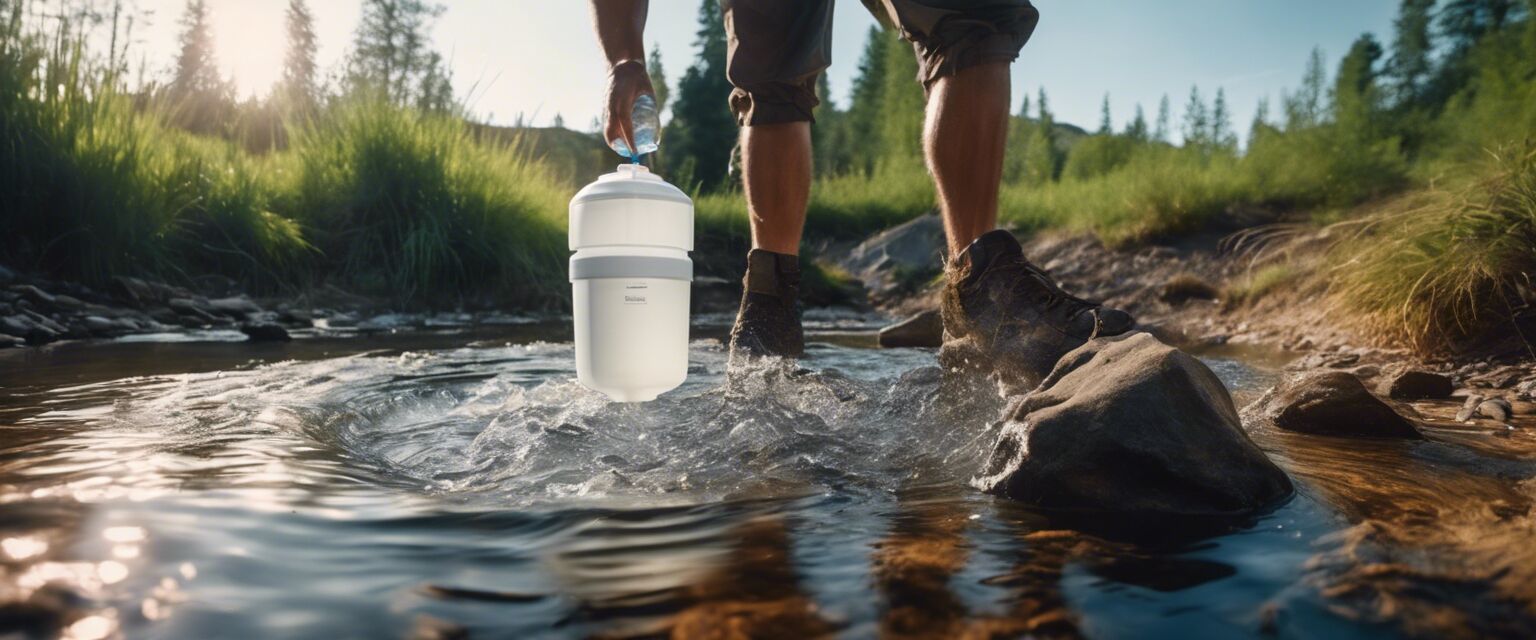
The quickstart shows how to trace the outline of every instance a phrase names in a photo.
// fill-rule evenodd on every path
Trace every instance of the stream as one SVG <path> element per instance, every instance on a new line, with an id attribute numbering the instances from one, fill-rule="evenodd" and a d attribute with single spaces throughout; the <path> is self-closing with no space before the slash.
<path id="1" fill-rule="evenodd" d="M 1536 426 L 1458 425 L 1436 418 L 1446 407 L 1422 406 L 1430 422 L 1423 442 L 1349 440 L 1262 430 L 1250 434 L 1298 483 L 1298 495 L 1273 511 L 1243 520 L 1152 527 L 1104 516 L 1063 521 L 978 492 L 967 484 L 987 457 L 1003 402 L 993 394 L 948 392 L 930 349 L 872 349 L 877 318 L 827 315 L 810 324 L 809 352 L 798 368 L 769 365 L 727 375 L 719 325 L 695 330 L 688 383 L 651 404 L 614 404 L 577 384 L 565 323 L 360 335 L 320 332 L 279 344 L 244 344 L 234 332 L 155 336 L 0 352 L 0 637 L 140 638 L 727 637 L 987 637 L 1082 635 L 1093 637 L 1530 637 L 1536 633 Z M 1278 380 L 1284 354 L 1230 349 L 1199 353 L 1244 405 Z"/>

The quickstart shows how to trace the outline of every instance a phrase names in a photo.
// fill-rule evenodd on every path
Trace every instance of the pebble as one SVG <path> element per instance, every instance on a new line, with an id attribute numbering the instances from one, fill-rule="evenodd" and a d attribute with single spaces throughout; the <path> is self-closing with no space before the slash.
<path id="1" fill-rule="evenodd" d="M 1491 419 L 1500 422 L 1507 422 L 1511 416 L 1512 408 L 1509 402 L 1502 398 L 1494 398 L 1482 401 L 1477 407 L 1477 413 L 1483 417 Z"/>
<path id="2" fill-rule="evenodd" d="M 55 304 L 55 297 L 33 285 L 11 285 L 10 290 L 20 294 L 26 299 L 34 303 L 49 306 Z"/>
<path id="3" fill-rule="evenodd" d="M 1485 400 L 1484 396 L 1474 394 L 1468 396 L 1462 407 L 1455 416 L 1456 422 L 1469 422 L 1477 413 L 1478 406 Z"/>

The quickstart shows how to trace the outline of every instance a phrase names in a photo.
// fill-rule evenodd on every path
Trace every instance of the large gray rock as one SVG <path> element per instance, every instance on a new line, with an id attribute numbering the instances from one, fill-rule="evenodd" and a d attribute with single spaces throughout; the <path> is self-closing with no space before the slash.
<path id="1" fill-rule="evenodd" d="M 1250 407 L 1256 418 L 1286 430 L 1312 434 L 1337 436 L 1416 439 L 1422 437 L 1410 421 L 1371 393 L 1355 376 L 1346 372 L 1330 371 L 1298 377 L 1270 390 Z"/>
<path id="2" fill-rule="evenodd" d="M 878 344 L 885 348 L 918 347 L 928 347 L 935 348 L 941 346 L 943 338 L 943 325 L 941 313 L 937 310 L 926 310 L 894 324 L 882 328 L 878 333 Z"/>
<path id="3" fill-rule="evenodd" d="M 1449 398 L 1454 390 L 1454 384 L 1451 378 L 1437 373 L 1419 370 L 1405 370 L 1389 377 L 1380 384 L 1379 393 L 1393 399 L 1408 400 Z"/>
<path id="4" fill-rule="evenodd" d="M 871 294 L 877 297 L 888 296 L 916 286 L 942 271 L 942 257 L 945 245 L 943 223 L 937 214 L 929 214 L 883 231 L 854 247 L 838 264 L 860 279 Z"/>
<path id="5" fill-rule="evenodd" d="M 1095 510 L 1154 515 L 1237 515 L 1259 510 L 1291 495 L 1291 480 L 1245 435 L 1233 402 L 1220 380 L 1199 360 L 1162 343 L 1149 334 L 1139 333 L 1096 339 L 1065 355 L 1038 388 L 1014 402 L 985 473 L 972 482 L 982 490 L 1050 509 Z"/>

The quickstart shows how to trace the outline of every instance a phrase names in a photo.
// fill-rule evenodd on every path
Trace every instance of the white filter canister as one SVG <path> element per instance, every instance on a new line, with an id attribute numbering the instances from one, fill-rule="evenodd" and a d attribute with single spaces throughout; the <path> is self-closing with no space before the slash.
<path id="1" fill-rule="evenodd" d="M 690 197 L 640 164 L 623 165 L 580 190 L 569 203 L 570 280 L 573 288 L 573 313 L 578 380 L 584 385 L 622 403 L 648 401 L 682 384 L 687 374 L 692 263 L 687 254 L 693 247 L 693 207 Z"/>

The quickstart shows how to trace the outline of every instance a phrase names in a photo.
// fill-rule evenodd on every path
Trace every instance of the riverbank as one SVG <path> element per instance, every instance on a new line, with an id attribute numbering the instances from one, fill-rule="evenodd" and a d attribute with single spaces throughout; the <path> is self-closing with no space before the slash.
<path id="1" fill-rule="evenodd" d="M 1536 394 L 1536 361 L 1521 335 L 1490 336 L 1461 352 L 1424 353 L 1379 339 L 1341 320 L 1350 314 L 1331 299 L 1323 268 L 1333 241 L 1330 227 L 1287 223 L 1268 213 L 1229 216 L 1228 225 L 1134 248 L 1111 248 L 1087 233 L 1037 232 L 1024 243 L 1027 256 L 1055 276 L 1068 291 L 1131 311 L 1143 328 L 1176 345 L 1255 347 L 1294 355 L 1290 371 L 1345 370 L 1371 383 L 1411 369 L 1448 376 L 1458 388 L 1488 389 L 1523 401 Z M 482 301 L 450 309 L 403 306 L 396 300 L 353 293 L 329 284 L 282 295 L 250 295 L 231 279 L 208 275 L 187 287 L 127 276 L 113 277 L 107 287 L 93 287 L 0 268 L 0 346 L 41 346 L 61 340 L 108 339 L 134 335 L 214 330 L 241 331 L 253 341 L 284 340 L 304 330 L 399 331 L 528 323 L 562 316 L 544 309 L 506 309 Z M 934 347 L 938 340 L 936 317 L 942 270 L 942 224 L 930 214 L 879 232 L 861 242 L 827 242 L 807 247 L 807 307 L 880 311 L 897 319 L 919 317 L 912 330 L 893 344 Z M 741 292 L 731 268 L 733 243 L 700 251 L 692 306 L 694 315 L 729 316 Z"/>

